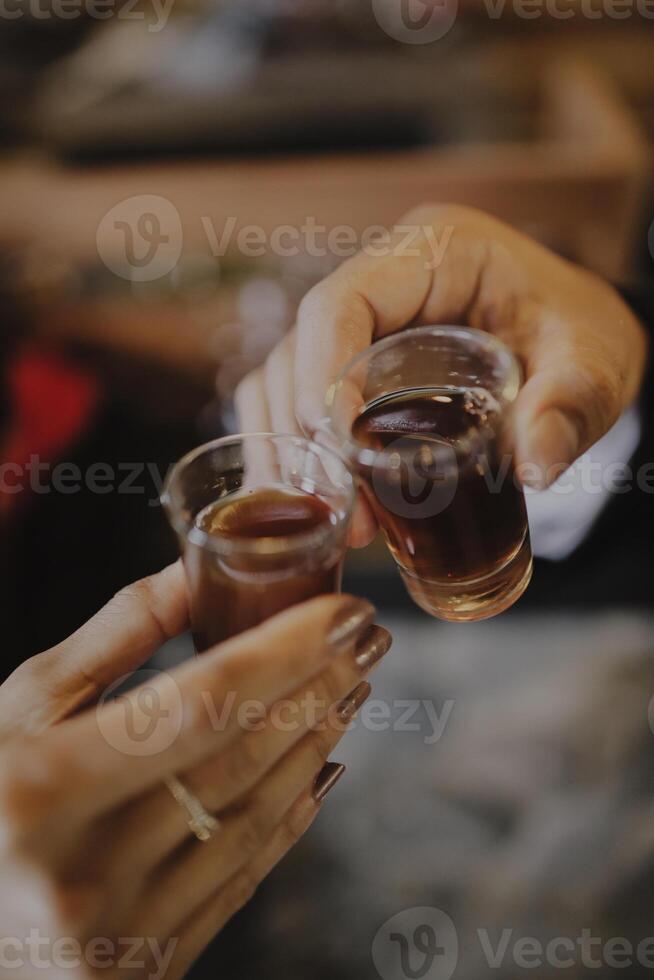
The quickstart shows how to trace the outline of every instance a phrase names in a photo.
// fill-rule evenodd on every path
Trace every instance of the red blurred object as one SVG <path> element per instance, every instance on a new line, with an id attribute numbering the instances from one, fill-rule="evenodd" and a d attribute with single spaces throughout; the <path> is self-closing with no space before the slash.
<path id="1" fill-rule="evenodd" d="M 26 491 L 30 488 L 28 467 L 34 456 L 38 457 L 38 462 L 51 464 L 61 459 L 63 453 L 75 445 L 87 430 L 96 416 L 101 396 L 101 388 L 96 378 L 82 368 L 66 360 L 62 355 L 27 346 L 19 351 L 10 364 L 5 378 L 8 385 L 9 419 L 2 441 L 0 454 L 3 472 L 0 482 L 0 513 L 6 514 L 15 510 L 24 496 L 13 488 L 18 486 Z"/>

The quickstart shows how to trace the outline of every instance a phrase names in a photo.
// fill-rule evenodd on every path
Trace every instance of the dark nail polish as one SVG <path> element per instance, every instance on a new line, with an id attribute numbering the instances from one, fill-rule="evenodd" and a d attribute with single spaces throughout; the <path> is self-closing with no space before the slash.
<path id="1" fill-rule="evenodd" d="M 382 627 L 373 624 L 357 646 L 354 659 L 358 669 L 362 672 L 367 672 L 389 651 L 392 645 L 393 639 L 390 633 Z"/>
<path id="2" fill-rule="evenodd" d="M 355 641 L 362 632 L 367 629 L 375 615 L 375 608 L 368 601 L 357 599 L 349 599 L 339 610 L 335 617 L 327 638 L 328 642 L 334 653 L 338 653 Z"/>
<path id="3" fill-rule="evenodd" d="M 369 696 L 372 689 L 370 683 L 363 681 L 340 703 L 338 710 L 338 716 L 341 721 L 348 722 L 353 718 Z"/>
<path id="4" fill-rule="evenodd" d="M 316 803 L 321 803 L 325 798 L 341 777 L 345 771 L 345 766 L 342 764 L 327 762 L 314 782 L 313 797 Z"/>

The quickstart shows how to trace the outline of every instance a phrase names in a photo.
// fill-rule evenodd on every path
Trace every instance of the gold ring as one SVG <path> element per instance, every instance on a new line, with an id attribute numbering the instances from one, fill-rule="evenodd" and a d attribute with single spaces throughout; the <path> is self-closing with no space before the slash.
<path id="1" fill-rule="evenodd" d="M 165 783 L 175 800 L 188 813 L 188 826 L 199 841 L 207 843 L 220 828 L 219 820 L 208 812 L 197 797 L 189 791 L 179 779 L 173 776 L 166 779 Z"/>

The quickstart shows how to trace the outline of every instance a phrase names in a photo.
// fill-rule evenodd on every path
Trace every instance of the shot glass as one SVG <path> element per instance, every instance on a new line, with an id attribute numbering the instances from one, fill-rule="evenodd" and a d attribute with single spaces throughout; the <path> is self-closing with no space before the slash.
<path id="1" fill-rule="evenodd" d="M 341 459 L 326 448 L 293 435 L 249 434 L 219 439 L 193 450 L 175 465 L 168 476 L 162 498 L 171 525 L 178 535 L 189 587 L 193 636 L 198 653 L 259 623 L 286 608 L 317 595 L 340 591 L 348 528 L 355 492 L 353 477 Z"/>
<path id="2" fill-rule="evenodd" d="M 375 344 L 353 359 L 340 374 L 330 393 L 330 428 L 342 455 L 357 474 L 411 597 L 428 613 L 444 620 L 471 621 L 491 617 L 510 607 L 526 589 L 532 575 L 532 559 L 524 494 L 515 474 L 511 449 L 511 408 L 521 384 L 521 370 L 511 351 L 497 338 L 483 331 L 454 326 L 427 326 L 397 333 Z"/>

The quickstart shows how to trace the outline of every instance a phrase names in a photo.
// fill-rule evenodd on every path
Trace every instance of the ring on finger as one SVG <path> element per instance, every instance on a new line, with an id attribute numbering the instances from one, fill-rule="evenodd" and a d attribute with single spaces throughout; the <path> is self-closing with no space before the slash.
<path id="1" fill-rule="evenodd" d="M 197 796 L 190 792 L 182 782 L 176 776 L 166 778 L 165 783 L 175 800 L 182 808 L 186 810 L 188 826 L 197 839 L 202 842 L 208 842 L 220 828 L 220 822 L 216 817 L 207 811 Z"/>

